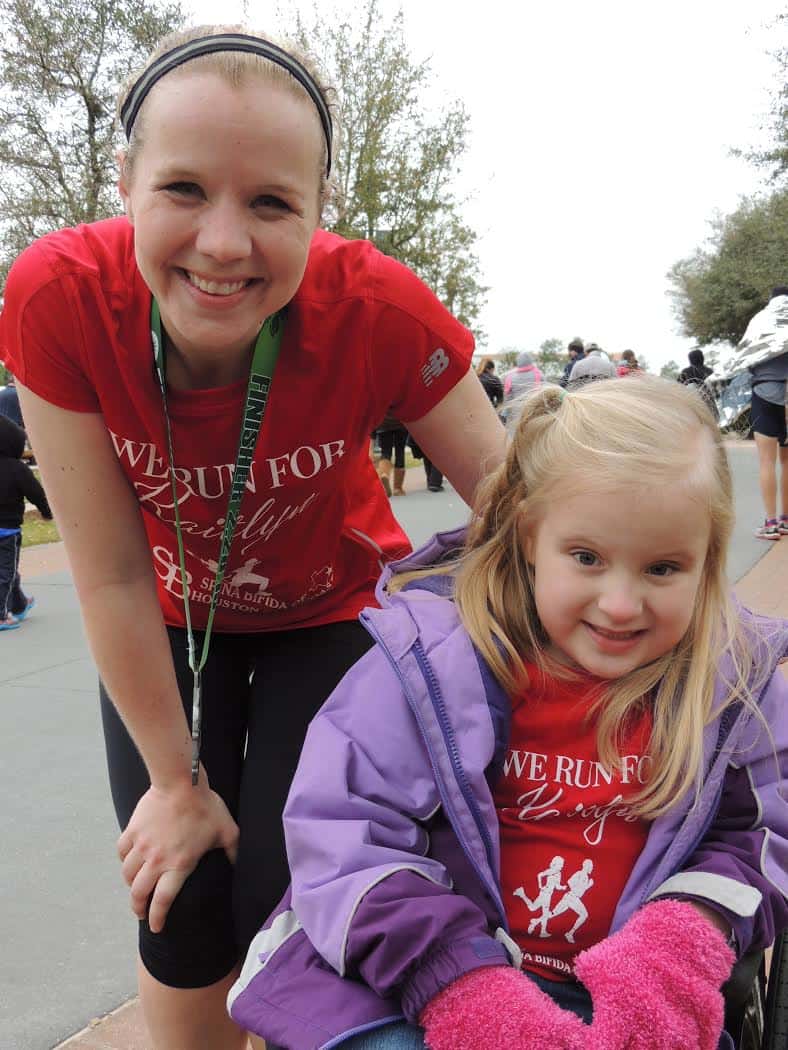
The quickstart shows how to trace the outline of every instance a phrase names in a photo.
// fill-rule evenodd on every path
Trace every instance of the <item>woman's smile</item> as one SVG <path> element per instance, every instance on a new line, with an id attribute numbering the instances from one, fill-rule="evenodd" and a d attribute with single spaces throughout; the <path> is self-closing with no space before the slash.
<path id="1" fill-rule="evenodd" d="M 230 296 L 251 285 L 253 279 L 238 279 L 230 281 L 226 279 L 204 277 L 188 270 L 181 270 L 189 283 L 201 291 L 213 296 Z"/>
<path id="2" fill-rule="evenodd" d="M 248 357 L 263 321 L 291 301 L 303 278 L 311 242 L 319 217 L 319 169 L 323 134 L 313 104 L 273 84 L 262 94 L 255 82 L 233 87 L 216 74 L 203 72 L 169 78 L 157 85 L 146 104 L 143 144 L 130 171 L 124 172 L 119 184 L 128 216 L 135 229 L 135 252 L 140 272 L 158 304 L 168 338 L 190 367 L 183 376 L 176 369 L 168 379 L 191 387 L 203 373 L 214 384 L 230 383 L 248 367 Z"/>

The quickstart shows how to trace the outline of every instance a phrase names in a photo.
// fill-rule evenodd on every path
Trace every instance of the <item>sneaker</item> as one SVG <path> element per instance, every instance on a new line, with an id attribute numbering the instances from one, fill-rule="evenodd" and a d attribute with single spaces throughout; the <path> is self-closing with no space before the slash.
<path id="1" fill-rule="evenodd" d="M 770 540 L 779 540 L 781 533 L 779 525 L 776 519 L 767 519 L 755 532 L 755 537 Z"/>
<path id="2" fill-rule="evenodd" d="M 788 515 L 782 515 L 780 519 L 778 527 L 779 529 L 780 535 L 788 535 Z"/>
<path id="3" fill-rule="evenodd" d="M 20 627 L 21 625 L 19 619 L 12 614 L 8 614 L 5 620 L 0 621 L 0 631 L 12 630 Z"/>
<path id="4" fill-rule="evenodd" d="M 20 622 L 24 621 L 36 605 L 36 599 L 32 597 L 27 600 L 25 608 L 20 612 L 15 614 L 17 620 Z"/>

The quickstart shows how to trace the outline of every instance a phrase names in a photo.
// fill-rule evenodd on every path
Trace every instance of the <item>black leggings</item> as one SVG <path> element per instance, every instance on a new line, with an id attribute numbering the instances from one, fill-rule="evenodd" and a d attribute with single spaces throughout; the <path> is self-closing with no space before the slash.
<path id="1" fill-rule="evenodd" d="M 408 435 L 407 429 L 402 428 L 378 433 L 378 440 L 382 459 L 391 460 L 394 453 L 394 466 L 399 469 L 405 468 L 405 452 Z"/>
<path id="2" fill-rule="evenodd" d="M 202 758 L 211 786 L 224 800 L 241 829 L 236 867 L 231 866 L 223 850 L 212 850 L 204 856 L 175 899 L 162 932 L 154 935 L 144 920 L 139 925 L 139 949 L 142 962 L 155 979 L 168 986 L 182 988 L 205 987 L 225 977 L 244 956 L 252 938 L 283 895 L 289 881 L 281 815 L 309 722 L 349 667 L 372 645 L 371 638 L 357 621 L 346 621 L 318 627 L 250 635 L 214 634 L 208 660 L 203 672 L 203 715 Z M 143 762 L 102 685 L 101 706 L 112 798 L 120 825 L 123 829 L 150 782 Z M 168 628 L 183 706 L 190 721 L 192 678 L 187 662 L 185 631 Z M 199 653 L 203 635 L 197 635 Z"/>

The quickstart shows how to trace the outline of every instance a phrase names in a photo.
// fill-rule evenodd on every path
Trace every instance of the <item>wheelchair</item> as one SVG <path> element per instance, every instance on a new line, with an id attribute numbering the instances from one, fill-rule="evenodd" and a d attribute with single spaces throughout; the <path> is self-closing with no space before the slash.
<path id="1" fill-rule="evenodd" d="M 740 959 L 724 989 L 726 1006 L 725 1027 L 733 1038 L 737 1050 L 788 1050 L 788 931 L 783 931 L 777 938 L 772 950 L 771 963 L 767 972 L 765 952 L 749 953 Z"/>

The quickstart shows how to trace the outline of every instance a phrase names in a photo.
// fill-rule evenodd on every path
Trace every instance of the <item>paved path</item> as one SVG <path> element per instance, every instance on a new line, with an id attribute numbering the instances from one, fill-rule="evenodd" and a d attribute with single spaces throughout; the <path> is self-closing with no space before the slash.
<path id="1" fill-rule="evenodd" d="M 38 599 L 38 607 L 23 629 L 0 636 L 0 690 L 3 731 L 0 740 L 0 794 L 3 799 L 3 849 L 0 853 L 0 936 L 6 949 L 0 956 L 0 1047 L 4 1050 L 48 1050 L 65 1039 L 69 1050 L 148 1050 L 134 994 L 134 928 L 114 853 L 117 831 L 106 782 L 96 691 L 96 676 L 82 636 L 75 595 L 60 544 L 23 551 L 22 576 Z M 731 449 L 740 518 L 729 569 L 742 599 L 760 611 L 788 616 L 788 541 L 769 546 L 751 535 L 759 514 L 755 457 L 751 442 Z M 394 509 L 416 545 L 439 529 L 459 524 L 467 514 L 463 503 L 450 488 L 438 495 L 425 491 L 421 468 L 413 468 L 406 481 L 407 496 L 393 500 Z"/>

